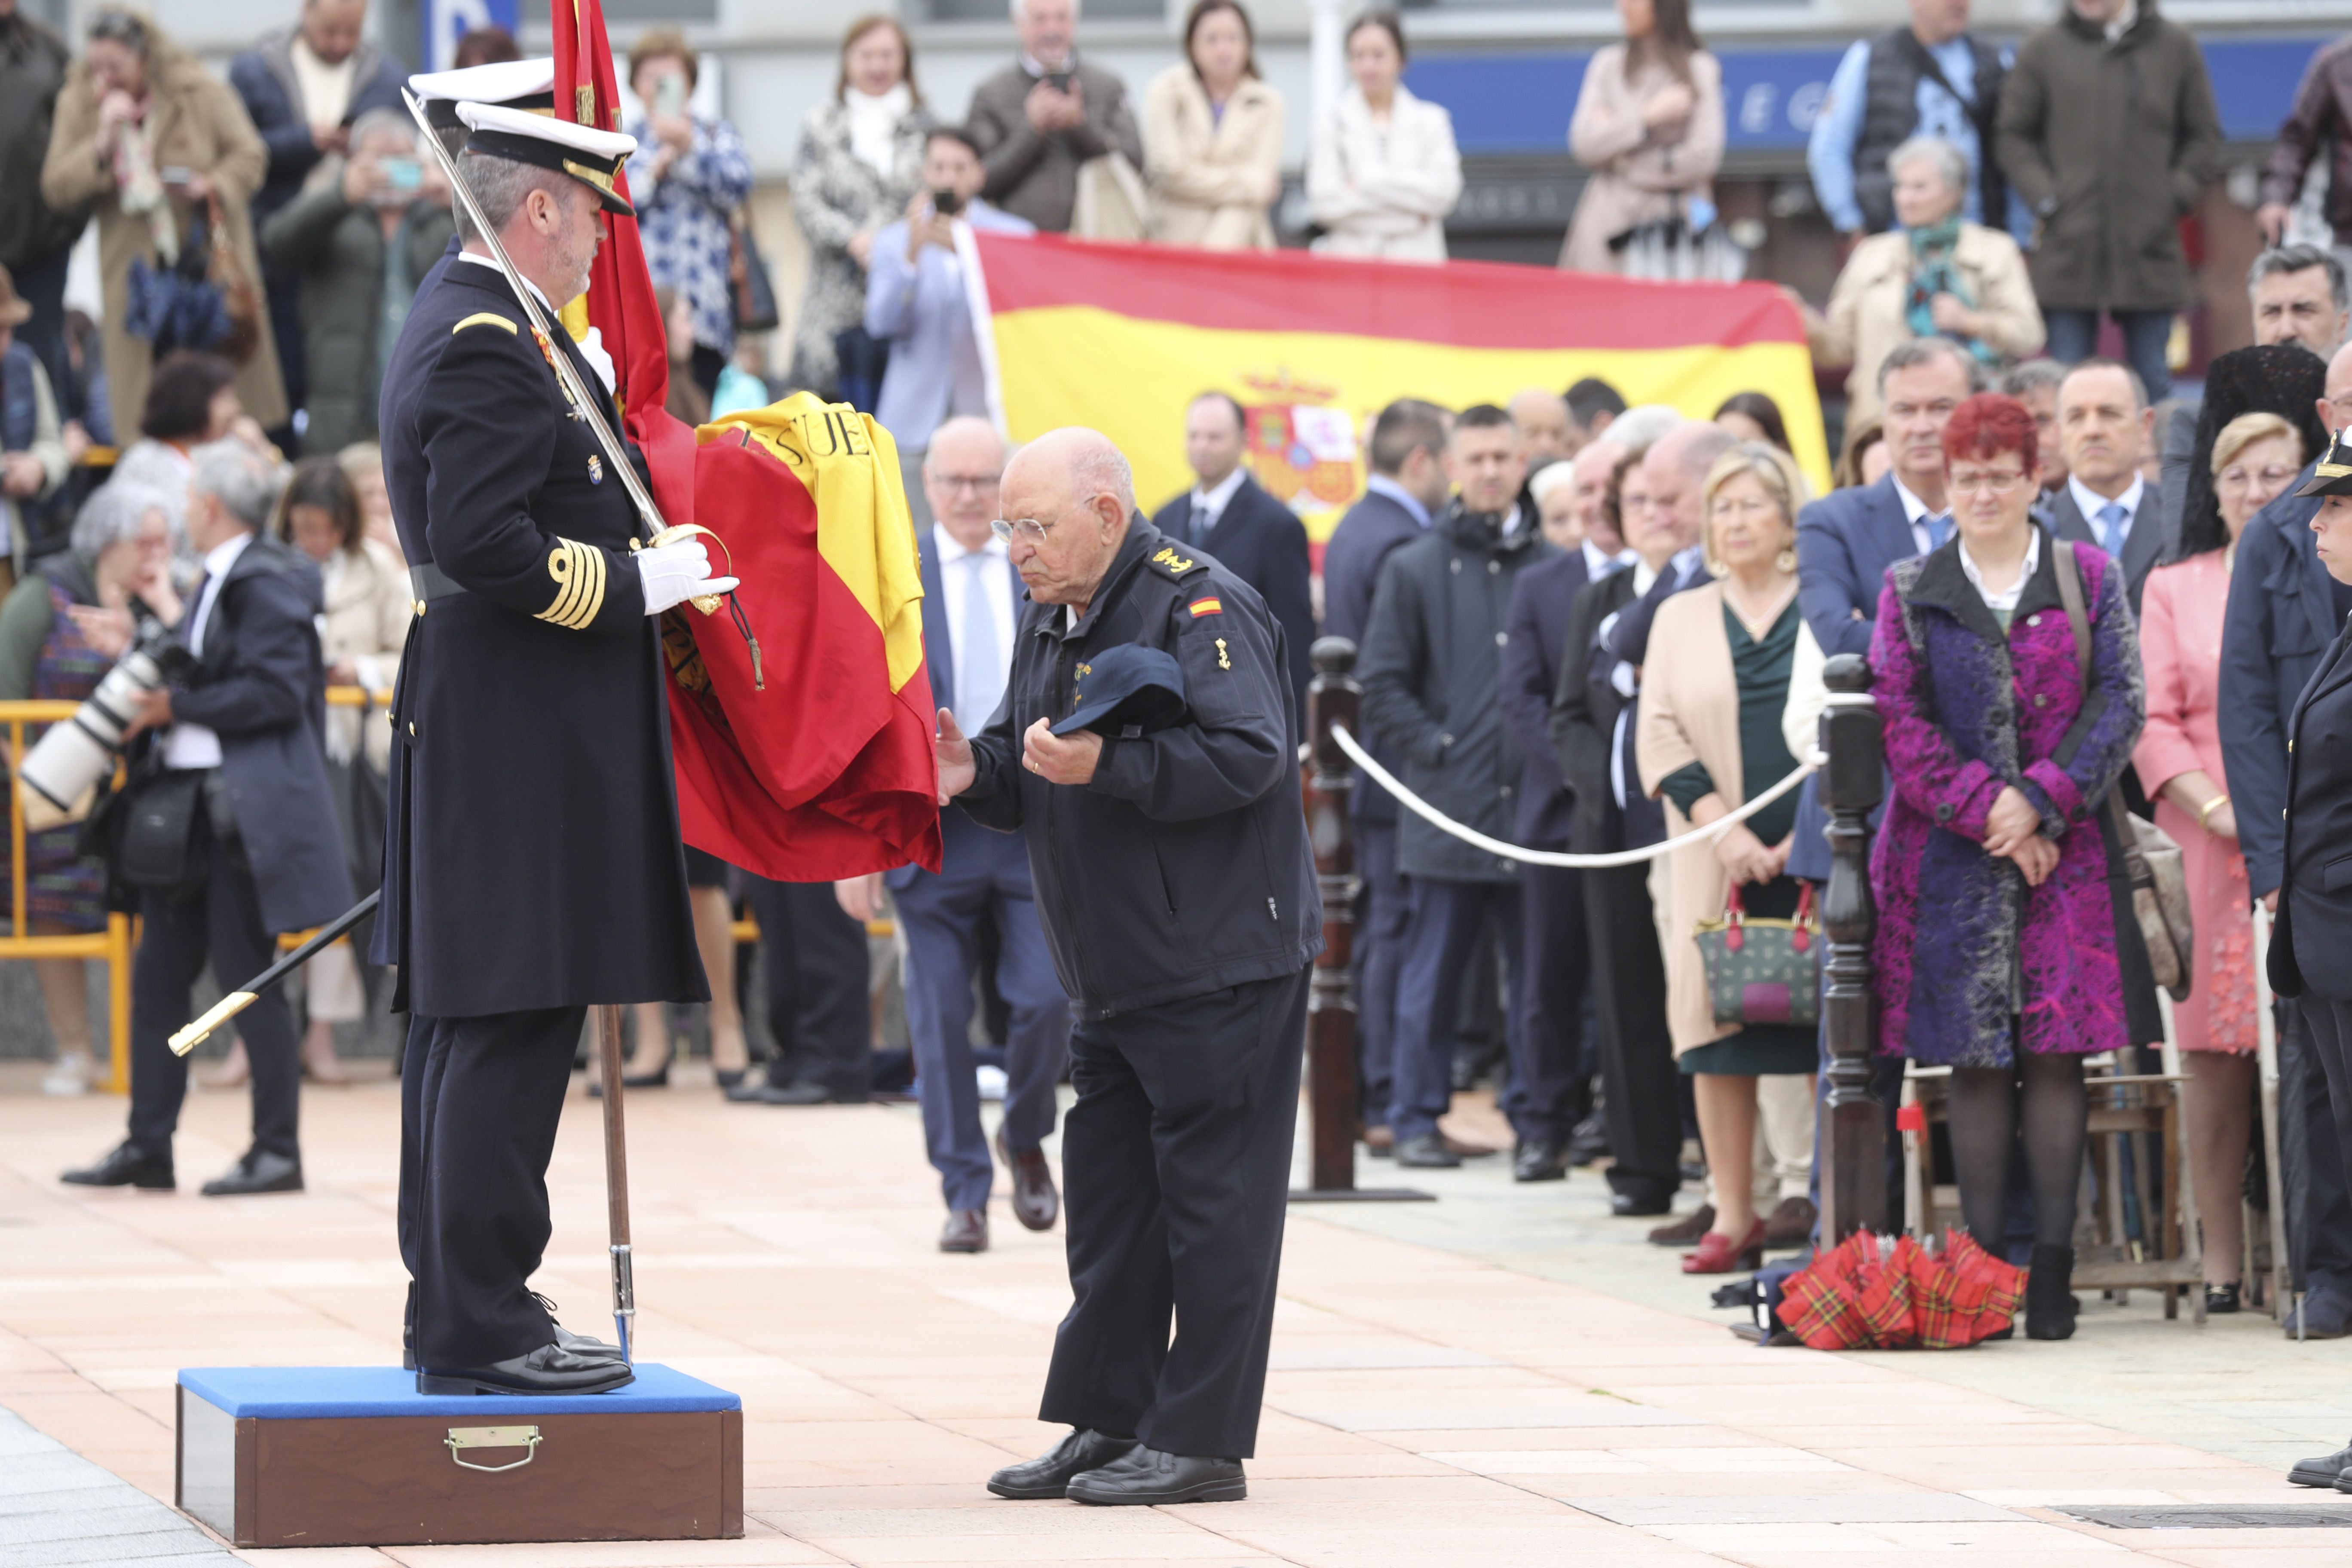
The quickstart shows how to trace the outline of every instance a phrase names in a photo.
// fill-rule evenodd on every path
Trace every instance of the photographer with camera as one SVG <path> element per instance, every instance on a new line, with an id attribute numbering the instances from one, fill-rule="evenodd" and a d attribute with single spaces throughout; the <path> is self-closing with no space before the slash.
<path id="1" fill-rule="evenodd" d="M 871 248 L 864 324 L 868 334 L 889 344 L 889 356 L 876 408 L 877 420 L 897 436 L 907 495 L 919 531 L 931 521 L 920 477 L 930 433 L 951 417 L 989 416 L 984 377 L 957 247 L 959 228 L 1029 235 L 1032 224 L 978 199 L 987 174 L 975 141 L 961 128 L 938 127 L 927 133 L 920 187 L 908 205 L 906 216 L 880 229 Z"/>
<path id="2" fill-rule="evenodd" d="M 376 108 L 363 112 L 349 129 L 349 157 L 330 156 L 319 164 L 300 194 L 262 223 L 258 237 L 264 258 L 276 273 L 298 281 L 308 416 L 301 445 L 306 455 L 334 455 L 351 443 L 374 438 L 388 305 L 402 316 L 425 274 L 440 258 L 455 228 L 449 193 L 436 163 L 419 157 L 415 124 L 401 108 Z"/>
<path id="3" fill-rule="evenodd" d="M 282 485 L 277 467 L 243 442 L 220 441 L 196 450 L 185 525 L 205 571 L 167 640 L 138 626 L 130 607 L 74 613 L 86 638 L 106 657 L 146 658 L 162 675 L 122 694 L 131 783 L 100 809 L 92 837 L 106 848 L 111 896 L 144 919 L 132 979 L 131 1107 L 127 1139 L 94 1166 L 64 1174 L 72 1184 L 174 1188 L 172 1143 L 189 1070 L 167 1037 L 192 1016 L 191 987 L 209 958 L 221 983 L 235 985 L 275 961 L 275 934 L 319 926 L 354 901 L 331 796 L 323 748 L 324 666 L 315 621 L 323 604 L 320 571 L 299 550 L 262 533 Z M 233 1168 L 202 1188 L 206 1196 L 301 1190 L 297 1040 L 285 999 L 272 991 L 238 1016 L 253 1087 L 253 1145 Z"/>

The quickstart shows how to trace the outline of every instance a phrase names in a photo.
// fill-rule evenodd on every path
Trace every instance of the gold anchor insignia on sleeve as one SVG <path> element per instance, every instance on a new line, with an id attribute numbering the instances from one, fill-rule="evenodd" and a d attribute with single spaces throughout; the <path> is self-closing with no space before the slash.
<path id="1" fill-rule="evenodd" d="M 1219 668 L 1230 670 L 1232 667 L 1228 658 L 1226 639 L 1221 637 L 1214 640 L 1214 645 L 1217 650 Z"/>

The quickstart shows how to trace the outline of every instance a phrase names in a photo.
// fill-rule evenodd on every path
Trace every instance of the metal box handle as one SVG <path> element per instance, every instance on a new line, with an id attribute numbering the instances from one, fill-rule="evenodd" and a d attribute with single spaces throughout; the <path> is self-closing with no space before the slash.
<path id="1" fill-rule="evenodd" d="M 457 1466 L 479 1472 L 493 1474 L 517 1468 L 530 1463 L 542 1438 L 537 1426 L 449 1428 L 444 1440 Z M 523 1458 L 503 1465 L 486 1465 L 470 1462 L 463 1457 L 463 1450 L 473 1448 L 507 1448 L 520 1447 L 527 1449 Z"/>

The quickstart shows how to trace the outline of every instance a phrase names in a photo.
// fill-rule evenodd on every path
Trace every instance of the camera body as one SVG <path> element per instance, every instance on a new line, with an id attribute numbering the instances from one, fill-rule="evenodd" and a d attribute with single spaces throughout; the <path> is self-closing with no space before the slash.
<path id="1" fill-rule="evenodd" d="M 111 772 L 131 719 L 134 696 L 187 679 L 198 667 L 196 658 L 158 620 L 147 616 L 140 620 L 132 644 L 69 720 L 53 724 L 27 753 L 18 770 L 27 830 L 37 831 L 82 819 L 89 814 L 100 784 Z"/>
<path id="2" fill-rule="evenodd" d="M 940 217 L 955 217 L 962 213 L 965 202 L 960 192 L 935 189 L 930 192 L 930 202 L 933 213 Z"/>

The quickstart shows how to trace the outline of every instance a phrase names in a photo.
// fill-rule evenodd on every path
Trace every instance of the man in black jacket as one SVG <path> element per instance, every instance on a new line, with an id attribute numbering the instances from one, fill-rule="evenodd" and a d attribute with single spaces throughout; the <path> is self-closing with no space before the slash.
<path id="1" fill-rule="evenodd" d="M 1458 493 L 1424 537 L 1401 548 L 1382 565 L 1360 668 L 1364 719 L 1404 755 L 1403 784 L 1454 821 L 1499 839 L 1513 835 L 1521 768 L 1517 743 L 1502 721 L 1501 662 L 1512 589 L 1520 572 L 1557 553 L 1517 503 L 1524 469 L 1508 415 L 1484 404 L 1456 416 L 1446 463 Z M 1573 1054 L 1547 1048 L 1528 1026 L 1518 863 L 1475 848 L 1414 815 L 1400 822 L 1399 866 L 1412 890 L 1404 965 L 1400 979 L 1390 1123 L 1400 1163 L 1433 1168 L 1459 1164 L 1436 1126 L 1450 1105 L 1454 1027 L 1462 979 L 1483 926 L 1494 923 L 1504 959 L 1512 1084 L 1504 1102 L 1519 1141 L 1514 1173 L 1538 1180 L 1556 1163 L 1572 1128 Z"/>
<path id="2" fill-rule="evenodd" d="M 1316 636 L 1307 537 L 1298 516 L 1262 488 L 1242 464 L 1246 428 L 1244 412 L 1236 400 L 1221 392 L 1198 395 L 1186 411 L 1186 454 L 1197 481 L 1192 490 L 1167 502 L 1152 518 L 1154 526 L 1172 542 L 1206 553 L 1257 592 L 1284 630 L 1295 703 L 1303 724 L 1307 687 L 1312 674 L 1307 654 Z"/>
<path id="3" fill-rule="evenodd" d="M 40 172 L 50 137 L 55 104 L 71 65 L 69 50 L 58 35 L 25 13 L 20 0 L 0 0 L 0 267 L 7 268 L 33 313 L 16 333 L 41 361 L 53 387 L 62 390 L 72 385 L 65 344 L 63 297 L 69 255 L 88 219 L 87 210 L 56 211 L 40 195 Z"/>
<path id="4" fill-rule="evenodd" d="M 1322 946 L 1320 900 L 1299 805 L 1300 774 L 1282 629 L 1255 592 L 1209 558 L 1170 542 L 1135 511 L 1128 461 L 1097 431 L 1066 427 L 1032 441 L 1003 472 L 998 528 L 1026 589 L 1006 695 L 984 733 L 966 739 L 949 710 L 938 713 L 940 790 L 984 827 L 1025 830 L 1037 904 L 1059 978 L 1078 1008 L 1069 1048 L 1076 1096 L 1063 1133 L 1072 1307 L 1060 1327 L 1039 1416 L 1076 1429 L 1044 1458 L 996 1472 L 989 1489 L 1002 1496 L 1140 1505 L 1242 1498 L 1263 1394 L 1297 1109 L 1309 965 Z M 1148 733 L 1137 723 L 1055 732 L 1084 702 L 1095 658 L 1127 644 L 1165 651 L 1182 672 L 1183 720 Z"/>
<path id="5" fill-rule="evenodd" d="M 177 637 L 199 662 L 184 685 L 142 692 L 132 729 L 158 732 L 139 759 L 129 806 L 134 823 L 172 798 L 184 803 L 184 873 L 177 887 L 142 887 L 137 906 L 145 926 L 132 976 L 131 1089 L 128 1138 L 94 1167 L 65 1173 L 67 1183 L 170 1190 L 175 1185 L 172 1145 L 189 1069 L 167 1041 L 192 1016 L 191 987 L 209 959 L 223 985 L 236 985 L 275 962 L 275 934 L 320 925 L 351 907 L 352 896 L 322 751 L 325 672 L 314 618 L 323 607 L 320 574 L 301 552 L 257 532 L 268 521 L 280 486 L 273 464 L 234 439 L 198 448 L 188 498 L 187 535 L 205 558 L 205 575 L 178 617 Z M 236 1166 L 203 1188 L 207 1196 L 302 1190 L 298 1135 L 299 1072 L 294 1027 L 282 994 L 264 994 L 237 1018 L 251 1068 L 254 1142 Z M 118 654 L 131 634 L 128 612 L 116 612 L 91 640 Z M 151 605 L 168 616 L 179 605 Z"/>

